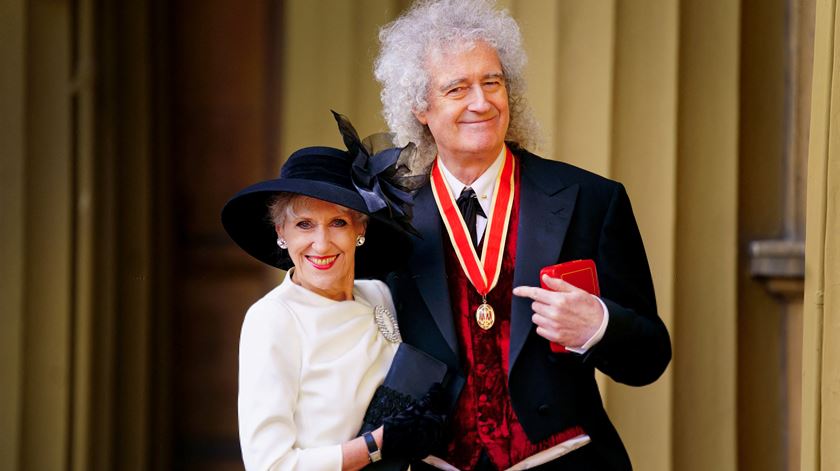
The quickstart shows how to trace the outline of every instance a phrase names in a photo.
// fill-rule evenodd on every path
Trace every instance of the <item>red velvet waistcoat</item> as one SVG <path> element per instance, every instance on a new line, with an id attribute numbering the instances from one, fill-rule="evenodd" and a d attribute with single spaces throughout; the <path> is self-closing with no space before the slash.
<path id="1" fill-rule="evenodd" d="M 496 316 L 495 324 L 488 330 L 480 329 L 475 318 L 475 311 L 483 300 L 465 276 L 444 228 L 443 235 L 448 285 L 463 366 L 467 376 L 452 422 L 452 434 L 445 460 L 463 471 L 472 470 L 483 448 L 497 468 L 504 469 L 539 451 L 546 449 L 583 432 L 578 426 L 536 443 L 530 443 L 512 408 L 507 388 L 511 300 L 519 215 L 519 167 L 517 162 L 516 173 L 516 188 L 500 275 L 497 285 L 487 296 L 487 301 L 494 308 Z"/>

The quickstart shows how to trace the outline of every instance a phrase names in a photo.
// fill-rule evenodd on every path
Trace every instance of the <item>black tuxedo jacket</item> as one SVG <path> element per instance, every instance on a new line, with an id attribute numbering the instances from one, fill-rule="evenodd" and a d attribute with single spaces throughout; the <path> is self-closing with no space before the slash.
<path id="1" fill-rule="evenodd" d="M 592 438 L 587 455 L 598 456 L 602 462 L 587 469 L 630 469 L 630 463 L 625 450 L 603 407 L 594 376 L 596 368 L 620 383 L 638 386 L 654 382 L 663 372 L 672 358 L 669 334 L 657 313 L 652 281 L 641 237 L 633 215 L 629 199 L 622 185 L 573 166 L 540 158 L 525 151 L 514 150 L 520 160 L 520 200 L 517 244 L 513 286 L 539 286 L 539 272 L 542 267 L 575 259 L 594 259 L 597 268 L 602 299 L 609 309 L 609 322 L 603 339 L 584 355 L 550 352 L 549 342 L 536 334 L 529 299 L 513 297 L 511 311 L 508 389 L 513 407 L 529 439 L 537 441 L 574 425 L 581 425 Z M 428 184 L 415 195 L 414 224 L 423 237 L 414 239 L 412 253 L 405 268 L 390 275 L 388 281 L 396 301 L 403 340 L 420 348 L 465 373 L 456 333 L 447 286 L 443 238 L 447 236 Z"/>

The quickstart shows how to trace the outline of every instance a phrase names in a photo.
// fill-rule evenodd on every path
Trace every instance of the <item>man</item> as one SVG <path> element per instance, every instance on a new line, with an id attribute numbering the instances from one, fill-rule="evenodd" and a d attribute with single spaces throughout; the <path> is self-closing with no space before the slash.
<path id="1" fill-rule="evenodd" d="M 620 184 L 566 164 L 543 159 L 524 150 L 534 142 L 534 126 L 523 97 L 525 57 L 517 24 L 506 12 L 497 12 L 487 0 L 422 1 L 379 33 L 382 45 L 375 72 L 383 87 L 384 114 L 400 146 L 415 141 L 421 154 L 436 155 L 430 182 L 415 195 L 414 224 L 423 237 L 415 239 L 411 263 L 388 280 L 398 303 L 399 321 L 404 340 L 448 363 L 467 377 L 452 420 L 451 438 L 441 459 L 463 470 L 505 469 L 521 462 L 547 470 L 630 470 L 630 460 L 603 407 L 593 373 L 596 368 L 617 381 L 636 386 L 652 383 L 663 373 L 671 358 L 670 337 L 656 310 L 652 281 L 640 236 L 627 195 Z M 577 259 L 594 260 L 602 293 L 600 298 L 558 279 L 538 277 L 542 267 Z"/>

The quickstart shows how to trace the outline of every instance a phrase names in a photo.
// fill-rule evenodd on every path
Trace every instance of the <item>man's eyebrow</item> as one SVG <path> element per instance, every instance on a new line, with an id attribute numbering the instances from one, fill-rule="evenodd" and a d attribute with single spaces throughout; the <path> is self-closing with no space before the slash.
<path id="1" fill-rule="evenodd" d="M 457 78 L 443 84 L 438 88 L 440 91 L 444 91 L 467 80 L 466 78 Z M 494 78 L 503 80 L 506 78 L 502 72 L 493 72 L 495 73 L 490 73 L 483 76 L 482 79 L 483 80 Z"/>
<path id="2" fill-rule="evenodd" d="M 439 91 L 444 91 L 456 85 L 465 81 L 467 80 L 464 78 L 457 78 L 443 84 L 439 87 Z"/>

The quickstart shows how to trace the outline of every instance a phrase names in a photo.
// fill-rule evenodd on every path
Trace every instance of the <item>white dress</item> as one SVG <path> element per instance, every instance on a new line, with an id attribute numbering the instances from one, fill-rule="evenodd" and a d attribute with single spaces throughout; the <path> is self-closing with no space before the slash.
<path id="1" fill-rule="evenodd" d="M 355 436 L 361 427 L 364 413 L 377 387 L 383 382 L 398 345 L 385 340 L 375 324 L 373 312 L 375 306 L 382 305 L 394 313 L 394 306 L 386 285 L 380 281 L 358 280 L 354 283 L 354 301 L 335 301 L 321 296 L 291 282 L 291 270 L 282 283 L 253 305 L 246 314 L 241 332 L 239 360 L 239 432 L 244 463 L 248 470 L 340 470 L 342 465 L 341 444 Z"/>

